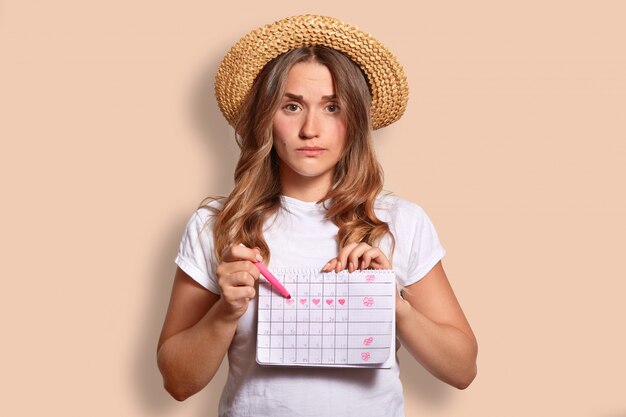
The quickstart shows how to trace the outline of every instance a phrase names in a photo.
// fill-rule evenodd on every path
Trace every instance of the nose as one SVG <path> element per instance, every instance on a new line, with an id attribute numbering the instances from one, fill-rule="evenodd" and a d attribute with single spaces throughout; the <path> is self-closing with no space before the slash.
<path id="1" fill-rule="evenodd" d="M 317 137 L 319 135 L 316 117 L 315 112 L 309 110 L 304 117 L 303 123 L 300 130 L 300 135 L 299 135 L 301 139 L 309 139 Z"/>

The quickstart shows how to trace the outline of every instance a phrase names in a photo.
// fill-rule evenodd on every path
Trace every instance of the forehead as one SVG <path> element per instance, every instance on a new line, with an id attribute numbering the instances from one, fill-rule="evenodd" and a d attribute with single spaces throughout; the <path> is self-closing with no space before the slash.
<path id="1" fill-rule="evenodd" d="M 308 92 L 312 94 L 320 93 L 322 95 L 329 95 L 334 94 L 334 85 L 332 76 L 329 69 L 324 65 L 314 61 L 296 63 L 289 71 L 287 77 L 285 85 L 285 91 L 289 93 L 301 93 Z"/>

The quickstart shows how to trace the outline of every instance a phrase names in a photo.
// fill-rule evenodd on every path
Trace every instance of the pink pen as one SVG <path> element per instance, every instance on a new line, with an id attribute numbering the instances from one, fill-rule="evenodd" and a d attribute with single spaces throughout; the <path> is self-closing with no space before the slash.
<path id="1" fill-rule="evenodd" d="M 289 293 L 272 273 L 260 262 L 254 262 L 254 265 L 258 268 L 261 273 L 281 295 L 288 299 L 292 298 Z"/>
<path id="2" fill-rule="evenodd" d="M 258 261 L 252 263 L 258 268 L 260 272 L 281 295 L 288 299 L 292 298 L 289 293 L 282 285 L 278 280 L 265 266 L 262 262 Z M 241 243 L 238 245 L 240 246 L 247 247 Z"/>

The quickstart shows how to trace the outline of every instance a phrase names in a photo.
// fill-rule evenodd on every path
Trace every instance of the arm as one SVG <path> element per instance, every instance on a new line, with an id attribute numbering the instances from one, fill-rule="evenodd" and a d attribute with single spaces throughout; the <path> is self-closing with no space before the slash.
<path id="1" fill-rule="evenodd" d="M 435 376 L 443 381 L 460 389 L 466 388 L 476 376 L 477 341 L 451 288 L 441 263 L 439 262 L 419 281 L 403 289 L 402 298 L 398 296 L 396 311 L 398 337 L 414 358 Z"/>
<path id="2" fill-rule="evenodd" d="M 163 377 L 165 389 L 176 399 L 181 401 L 198 392 L 208 384 L 217 371 L 231 343 L 236 330 L 239 317 L 245 313 L 250 299 L 255 296 L 254 283 L 260 273 L 249 260 L 256 260 L 256 251 L 241 247 L 231 247 L 224 260 L 217 268 L 218 282 L 222 293 L 221 297 L 205 289 L 178 267 L 176 272 L 169 306 L 157 347 L 157 362 Z"/>
<path id="3" fill-rule="evenodd" d="M 416 360 L 437 378 L 459 389 L 464 389 L 472 382 L 476 375 L 477 342 L 471 329 L 452 290 L 440 261 L 419 281 L 403 289 L 403 297 L 396 296 L 396 321 L 398 338 Z M 332 259 L 323 267 L 324 271 L 347 269 L 351 272 L 357 269 L 391 269 L 391 264 L 379 248 L 363 243 L 353 243 L 341 248 L 337 257 Z"/>

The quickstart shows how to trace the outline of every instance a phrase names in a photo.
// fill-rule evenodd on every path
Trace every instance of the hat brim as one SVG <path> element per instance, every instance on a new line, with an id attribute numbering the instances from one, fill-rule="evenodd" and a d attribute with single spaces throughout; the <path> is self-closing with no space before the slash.
<path id="1" fill-rule="evenodd" d="M 305 46 L 324 45 L 343 53 L 359 65 L 365 74 L 372 96 L 371 110 L 372 128 L 377 129 L 384 127 L 398 120 L 404 113 L 408 100 L 408 83 L 402 67 L 396 57 L 377 39 L 353 26 L 334 18 L 315 15 L 302 15 L 283 19 L 254 30 L 243 37 L 231 48 L 222 61 L 218 69 L 214 84 L 215 94 L 220 110 L 232 126 L 241 107 L 242 102 L 262 68 L 271 60 L 292 49 Z"/>

